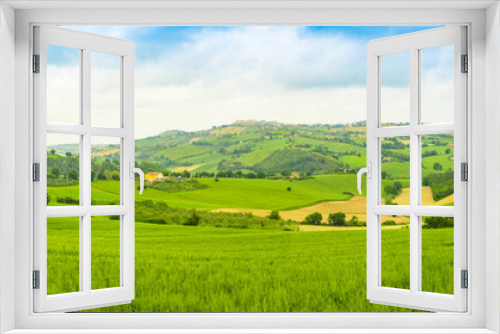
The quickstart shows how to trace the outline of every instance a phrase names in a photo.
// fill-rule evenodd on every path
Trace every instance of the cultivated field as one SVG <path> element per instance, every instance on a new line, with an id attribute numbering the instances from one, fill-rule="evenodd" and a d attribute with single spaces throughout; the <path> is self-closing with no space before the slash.
<path id="1" fill-rule="evenodd" d="M 136 223 L 136 298 L 131 304 L 92 310 L 96 312 L 382 312 L 413 311 L 394 307 L 370 304 L 365 295 L 366 231 L 359 230 L 308 232 L 259 231 L 208 227 L 197 227 Z M 66 219 L 49 219 L 49 292 L 74 291 L 78 289 L 78 235 L 77 224 Z M 453 229 L 423 230 L 423 290 L 451 293 L 453 284 L 452 277 Z M 118 283 L 119 258 L 117 229 L 119 222 L 102 217 L 93 219 L 92 287 L 115 287 Z M 387 286 L 399 286 L 404 287 L 408 284 L 409 230 L 396 229 L 383 231 L 383 277 Z"/>
<path id="2" fill-rule="evenodd" d="M 356 171 L 366 165 L 366 132 L 364 123 L 345 125 L 304 125 L 257 121 L 241 121 L 231 125 L 193 132 L 173 130 L 136 141 L 136 164 L 146 172 L 160 172 L 168 178 L 147 185 L 143 195 L 136 194 L 136 297 L 132 304 L 92 310 L 98 312 L 395 312 L 410 310 L 372 304 L 366 299 L 366 227 L 366 180 L 363 180 L 363 196 L 357 193 Z M 79 218 L 48 219 L 48 290 L 50 294 L 79 291 Z M 422 204 L 427 205 L 453 205 L 453 135 L 422 136 Z M 431 292 L 453 293 L 453 228 L 426 229 L 422 229 L 422 290 Z M 101 289 L 119 286 L 120 227 L 118 217 L 92 217 L 92 289 Z M 382 216 L 382 222 L 395 221 L 382 227 L 382 285 L 409 289 L 409 219 L 403 216 Z M 61 144 L 48 148 L 48 205 L 79 205 L 79 145 Z M 387 205 L 409 205 L 409 141 L 403 136 L 382 140 L 381 201 Z M 115 146 L 97 146 L 92 157 L 92 205 L 117 205 L 120 201 L 120 158 Z M 344 212 L 351 227 L 327 225 L 328 214 Z M 301 223 L 315 213 L 322 214 L 322 221 Z"/>

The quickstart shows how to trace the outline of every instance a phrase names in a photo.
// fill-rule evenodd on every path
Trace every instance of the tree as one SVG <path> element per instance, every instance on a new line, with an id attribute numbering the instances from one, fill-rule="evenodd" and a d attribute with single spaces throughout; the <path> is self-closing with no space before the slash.
<path id="1" fill-rule="evenodd" d="M 72 153 L 70 152 L 66 152 L 66 156 L 69 157 L 73 156 L 72 155 Z"/>
<path id="2" fill-rule="evenodd" d="M 386 179 L 388 175 L 389 174 L 385 171 L 382 171 L 381 175 L 382 179 Z"/>
<path id="3" fill-rule="evenodd" d="M 115 171 L 112 171 L 110 174 L 111 180 L 119 181 L 120 180 L 120 176 L 119 172 Z"/>
<path id="4" fill-rule="evenodd" d="M 198 211 L 193 211 L 192 215 L 188 217 L 184 225 L 191 226 L 198 226 L 201 220 L 201 216 L 196 212 Z"/>
<path id="5" fill-rule="evenodd" d="M 273 209 L 268 217 L 269 219 L 280 220 L 281 218 L 279 214 L 279 211 L 274 210 Z"/>
<path id="6" fill-rule="evenodd" d="M 397 190 L 399 194 L 402 189 L 403 188 L 401 182 L 399 181 L 395 181 L 393 185 Z"/>
<path id="7" fill-rule="evenodd" d="M 51 169 L 51 173 L 54 177 L 58 178 L 59 177 L 61 173 L 59 168 L 54 167 L 54 168 Z"/>
<path id="8" fill-rule="evenodd" d="M 290 171 L 287 170 L 283 170 L 281 173 L 281 175 L 285 177 L 289 177 L 291 175 Z"/>
<path id="9" fill-rule="evenodd" d="M 451 148 L 450 150 L 449 148 L 445 150 L 446 155 L 447 154 L 450 154 L 451 152 Z"/>
<path id="10" fill-rule="evenodd" d="M 79 176 L 79 174 L 77 170 L 75 169 L 71 169 L 68 173 L 68 179 L 73 180 L 78 180 Z"/>
<path id="11" fill-rule="evenodd" d="M 50 151 L 51 155 L 55 155 L 56 151 L 53 149 Z"/>
<path id="12" fill-rule="evenodd" d="M 328 223 L 329 225 L 340 226 L 345 226 L 346 222 L 346 217 L 345 213 L 339 212 L 335 212 L 337 213 L 330 213 L 328 219 Z"/>
<path id="13" fill-rule="evenodd" d="M 386 185 L 384 188 L 385 193 L 388 194 L 393 195 L 397 195 L 398 193 L 398 189 L 393 185 Z"/>
<path id="14" fill-rule="evenodd" d="M 433 167 L 434 170 L 438 171 L 442 170 L 442 165 L 438 163 L 435 163 Z"/>
<path id="15" fill-rule="evenodd" d="M 309 224 L 320 225 L 323 217 L 322 216 L 320 213 L 316 212 L 310 214 L 305 218 L 304 223 Z"/>
<path id="16" fill-rule="evenodd" d="M 50 202 L 52 198 L 47 192 L 47 205 L 49 205 L 49 201 Z"/>
<path id="17" fill-rule="evenodd" d="M 266 176 L 265 172 L 261 171 L 260 170 L 257 174 L 257 177 L 260 179 L 262 179 L 266 177 Z"/>
<path id="18" fill-rule="evenodd" d="M 100 180 L 105 180 L 107 179 L 105 175 L 104 170 L 101 169 L 101 171 L 100 169 L 97 175 L 97 179 Z"/>
<path id="19" fill-rule="evenodd" d="M 96 179 L 97 174 L 96 173 L 95 171 L 91 171 L 91 182 L 95 181 Z"/>

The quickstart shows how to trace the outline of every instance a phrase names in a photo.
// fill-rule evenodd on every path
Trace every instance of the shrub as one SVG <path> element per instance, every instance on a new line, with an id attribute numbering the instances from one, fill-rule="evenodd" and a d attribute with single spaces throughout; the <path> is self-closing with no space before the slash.
<path id="1" fill-rule="evenodd" d="M 346 217 L 345 213 L 339 212 L 335 212 L 337 213 L 330 213 L 328 219 L 328 223 L 329 225 L 340 226 L 345 226 L 346 224 Z"/>
<path id="2" fill-rule="evenodd" d="M 77 170 L 75 169 L 71 169 L 68 173 L 68 178 L 71 180 L 78 180 L 79 176 L 79 174 Z"/>
<path id="3" fill-rule="evenodd" d="M 391 226 L 396 225 L 396 222 L 393 220 L 389 220 L 384 222 L 381 224 L 384 226 Z"/>
<path id="4" fill-rule="evenodd" d="M 198 211 L 194 211 L 191 216 L 188 217 L 186 221 L 183 225 L 192 226 L 198 226 L 201 220 L 201 216 L 196 212 Z"/>
<path id="5" fill-rule="evenodd" d="M 423 220 L 425 221 L 425 225 L 421 226 L 424 228 L 431 229 L 444 228 L 453 227 L 454 225 L 454 219 L 451 217 L 427 217 Z"/>
<path id="6" fill-rule="evenodd" d="M 270 219 L 276 220 L 280 220 L 281 218 L 279 214 L 279 211 L 273 210 L 268 217 Z"/>
<path id="7" fill-rule="evenodd" d="M 304 221 L 305 224 L 309 224 L 320 225 L 323 217 L 322 216 L 320 213 L 316 212 L 312 213 L 307 216 L 306 217 Z"/>
<path id="8" fill-rule="evenodd" d="M 67 204 L 79 204 L 79 199 L 75 199 L 70 197 L 57 197 L 56 200 L 58 203 Z"/>
<path id="9" fill-rule="evenodd" d="M 358 217 L 354 215 L 350 220 L 349 219 L 348 225 L 353 226 L 358 226 L 360 222 Z"/>

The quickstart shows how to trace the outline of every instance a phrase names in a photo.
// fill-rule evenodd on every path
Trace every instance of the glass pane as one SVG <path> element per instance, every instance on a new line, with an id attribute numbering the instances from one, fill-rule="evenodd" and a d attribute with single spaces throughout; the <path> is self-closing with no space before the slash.
<path id="1" fill-rule="evenodd" d="M 402 137 L 387 137 L 381 139 L 381 183 L 382 187 L 381 202 L 384 205 L 410 205 L 410 139 L 406 136 Z"/>
<path id="2" fill-rule="evenodd" d="M 381 266 L 381 286 L 388 287 L 406 289 L 410 289 L 410 224 L 409 217 L 399 216 L 381 216 L 381 247 L 382 251 Z"/>
<path id="3" fill-rule="evenodd" d="M 61 218 L 47 218 L 47 294 L 49 295 L 81 291 L 80 290 L 79 274 L 80 268 L 80 263 L 79 252 L 80 242 L 79 238 L 80 232 L 80 217 L 63 217 Z"/>
<path id="4" fill-rule="evenodd" d="M 439 293 L 454 294 L 453 284 L 454 280 L 453 268 L 454 264 L 454 218 L 450 217 L 422 217 L 422 291 Z"/>
<path id="5" fill-rule="evenodd" d="M 420 50 L 421 60 L 421 124 L 432 123 L 454 122 L 454 45 L 448 45 L 437 47 Z"/>
<path id="6" fill-rule="evenodd" d="M 396 126 L 409 125 L 410 119 L 410 56 L 408 51 L 403 53 L 381 56 L 381 67 L 380 71 L 381 79 L 381 120 L 382 126 Z"/>
<path id="7" fill-rule="evenodd" d="M 422 205 L 441 206 L 453 206 L 454 202 L 454 134 L 441 134 L 439 135 L 425 135 L 421 136 L 422 154 Z"/>
<path id="8" fill-rule="evenodd" d="M 110 137 L 98 137 L 94 136 L 91 140 L 91 153 L 92 157 L 91 168 L 91 178 L 92 182 L 91 189 L 91 201 L 92 205 L 120 205 L 120 190 L 121 182 L 120 165 L 121 139 Z"/>
<path id="9" fill-rule="evenodd" d="M 92 52 L 91 57 L 91 120 L 92 126 L 111 127 L 121 127 L 121 56 Z"/>
<path id="10" fill-rule="evenodd" d="M 80 169 L 80 136 L 76 135 L 57 134 L 47 133 L 47 206 L 75 206 L 80 205 L 79 199 L 80 195 L 79 179 Z"/>
<path id="11" fill-rule="evenodd" d="M 47 45 L 47 122 L 52 123 L 75 124 L 80 124 L 80 58 L 81 50 L 53 45 Z"/>
<path id="12" fill-rule="evenodd" d="M 120 244 L 121 216 L 94 216 L 91 220 L 92 223 L 91 228 L 91 287 L 93 290 L 98 289 L 102 289 L 116 287 L 120 287 Z"/>

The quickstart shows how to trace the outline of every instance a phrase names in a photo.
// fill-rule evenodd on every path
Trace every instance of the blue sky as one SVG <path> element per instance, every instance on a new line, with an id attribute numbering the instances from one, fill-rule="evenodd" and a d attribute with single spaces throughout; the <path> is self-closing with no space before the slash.
<path id="1" fill-rule="evenodd" d="M 214 125 L 228 124 L 238 119 L 261 119 L 295 123 L 347 123 L 366 119 L 366 45 L 370 40 L 428 29 L 433 27 L 359 27 L 66 27 L 98 34 L 131 40 L 135 44 L 136 58 L 135 76 L 136 80 L 136 137 L 140 138 L 157 134 L 166 130 L 177 129 L 189 131 L 209 128 Z M 407 67 L 402 56 L 384 68 L 382 81 L 391 103 L 387 104 L 387 121 L 405 121 L 405 114 L 398 111 L 407 99 Z M 437 99 L 445 100 L 450 81 L 445 73 L 438 73 L 444 64 L 450 65 L 451 55 L 449 50 L 435 61 L 424 63 L 431 82 L 437 80 L 445 94 Z M 67 66 L 75 66 L 76 62 L 62 55 L 50 63 L 55 69 Z M 107 91 L 103 82 L 101 99 L 106 106 Z M 102 115 L 106 114 L 104 106 Z"/>

